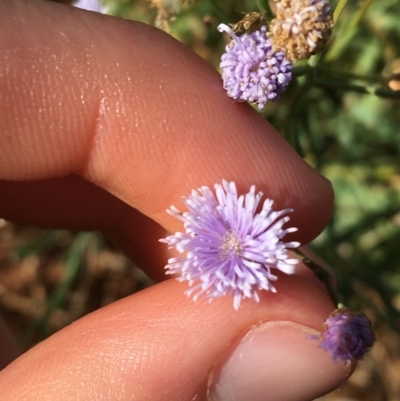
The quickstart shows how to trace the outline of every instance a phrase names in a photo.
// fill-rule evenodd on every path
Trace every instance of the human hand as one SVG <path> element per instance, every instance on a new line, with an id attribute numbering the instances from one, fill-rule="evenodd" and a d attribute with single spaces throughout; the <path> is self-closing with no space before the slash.
<path id="1" fill-rule="evenodd" d="M 180 198 L 201 185 L 211 186 L 223 179 L 234 180 L 242 193 L 254 184 L 275 202 L 276 208 L 294 207 L 290 225 L 300 228 L 293 238 L 307 244 L 323 229 L 330 217 L 333 197 L 330 184 L 302 161 L 281 137 L 248 105 L 233 102 L 226 96 L 217 73 L 197 56 L 166 34 L 147 26 L 37 0 L 0 3 L 0 189 L 0 216 L 19 223 L 55 228 L 98 230 L 109 236 L 148 274 L 160 283 L 93 313 L 67 327 L 19 357 L 0 373 L 1 400 L 130 400 L 175 401 L 216 399 L 221 400 L 306 400 L 314 398 L 336 387 L 350 374 L 352 367 L 332 360 L 314 341 L 307 340 L 307 334 L 317 331 L 335 306 L 304 266 L 299 265 L 295 276 L 281 275 L 276 285 L 278 294 L 262 292 L 260 304 L 247 299 L 236 312 L 230 298 L 192 301 L 183 294 L 187 286 L 172 279 L 164 281 L 164 266 L 168 258 L 166 247 L 157 240 L 182 227 L 164 211 L 172 204 L 179 206 Z M 4 327 L 0 327 L 2 366 L 16 357 L 16 348 Z"/>

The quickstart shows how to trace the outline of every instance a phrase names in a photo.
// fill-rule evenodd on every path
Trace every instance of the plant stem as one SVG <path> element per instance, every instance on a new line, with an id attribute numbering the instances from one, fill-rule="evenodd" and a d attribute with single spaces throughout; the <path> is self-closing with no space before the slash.
<path id="1" fill-rule="evenodd" d="M 310 259 L 305 255 L 304 256 L 303 252 L 298 248 L 293 251 L 303 259 L 301 259 L 302 263 L 306 266 L 312 271 L 316 278 L 320 280 L 324 285 L 327 291 L 335 305 L 338 305 L 339 301 L 338 299 L 338 295 L 334 287 L 332 277 L 325 269 Z"/>
<path id="2" fill-rule="evenodd" d="M 334 12 L 333 17 L 334 24 L 336 24 L 336 23 L 340 16 L 348 1 L 349 0 L 340 0 Z"/>
<path id="3" fill-rule="evenodd" d="M 365 0 L 362 6 L 354 15 L 351 21 L 350 22 L 349 29 L 351 30 L 356 28 L 356 27 L 359 23 L 364 17 L 369 8 L 372 4 L 375 1 L 373 0 Z"/>
<path id="4" fill-rule="evenodd" d="M 360 76 L 356 74 L 314 67 L 307 65 L 305 66 L 300 66 L 293 68 L 292 72 L 294 77 L 299 77 L 311 73 L 312 81 L 316 86 L 328 88 L 333 88 L 345 90 L 377 96 L 381 98 L 396 99 L 400 99 L 400 91 L 395 91 L 381 86 L 363 85 L 358 85 L 344 81 L 350 79 L 364 81 L 379 81 L 379 78 Z M 317 77 L 319 70 L 326 74 L 330 74 L 331 78 L 335 78 L 333 81 L 321 79 Z M 338 81 L 339 78 L 342 81 Z"/>
<path id="5" fill-rule="evenodd" d="M 300 66 L 292 68 L 292 73 L 293 77 L 298 77 L 302 76 L 306 74 L 310 67 L 306 65 L 302 66 Z"/>
<path id="6" fill-rule="evenodd" d="M 365 0 L 359 9 L 352 13 L 348 23 L 344 25 L 341 25 L 339 31 L 335 30 L 335 35 L 336 39 L 333 43 L 332 47 L 329 48 L 325 56 L 325 60 L 330 61 L 335 60 L 340 57 L 352 41 L 354 37 L 357 33 L 357 27 L 358 25 L 364 17 L 374 0 Z M 338 13 L 343 11 L 338 9 L 340 4 L 343 1 L 340 1 L 338 6 L 336 10 Z M 339 14 L 335 17 L 338 18 Z"/>
<path id="7" fill-rule="evenodd" d="M 321 80 L 315 80 L 314 82 L 317 86 L 324 87 L 340 89 L 361 93 L 367 94 L 374 95 L 381 98 L 394 99 L 400 99 L 400 91 L 393 91 L 389 89 L 380 87 L 368 86 L 357 85 L 349 83 L 341 82 L 333 82 Z"/>

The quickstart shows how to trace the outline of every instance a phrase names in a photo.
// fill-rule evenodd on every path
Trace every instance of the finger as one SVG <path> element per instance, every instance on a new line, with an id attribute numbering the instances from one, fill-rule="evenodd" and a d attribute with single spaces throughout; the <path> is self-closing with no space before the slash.
<path id="1" fill-rule="evenodd" d="M 259 401 L 268 399 L 281 401 L 313 399 L 334 388 L 349 375 L 352 367 L 341 362 L 334 363 L 329 355 L 319 347 L 317 342 L 307 339 L 308 335 L 320 329 L 324 320 L 334 307 L 324 293 L 299 276 L 282 276 L 277 285 L 278 293 L 263 292 L 260 305 L 246 299 L 239 311 L 234 312 L 231 298 L 219 298 L 210 304 L 203 298 L 194 303 L 183 295 L 184 285 L 170 280 L 117 302 L 91 314 L 61 331 L 26 353 L 0 374 L 0 386 L 2 390 L 2 400 L 87 400 L 100 399 L 117 401 L 122 400 L 183 401 L 204 400 L 207 392 L 213 400 Z M 230 389 L 231 393 L 227 397 L 225 389 Z"/>
<path id="2" fill-rule="evenodd" d="M 179 206 L 179 198 L 202 185 L 211 186 L 223 179 L 234 180 L 241 191 L 246 191 L 254 183 L 271 198 L 275 199 L 277 208 L 294 207 L 293 224 L 299 228 L 297 239 L 307 243 L 322 230 L 331 215 L 332 195 L 330 184 L 303 162 L 278 134 L 256 112 L 246 105 L 232 102 L 223 91 L 219 75 L 200 58 L 168 35 L 150 27 L 41 1 L 22 2 L 16 0 L 0 4 L 1 53 L 0 88 L 0 146 L 5 149 L 0 158 L 0 176 L 6 180 L 29 180 L 53 178 L 77 174 L 108 191 L 171 231 L 179 229 L 181 225 L 165 214 L 165 209 L 172 204 Z"/>
<path id="3" fill-rule="evenodd" d="M 153 280 L 160 281 L 165 279 L 164 267 L 168 256 L 168 251 L 166 246 L 157 240 L 166 236 L 166 230 L 158 224 L 109 193 L 77 176 L 69 176 L 62 178 L 28 182 L 0 181 L 0 193 L 7 196 L 0 196 L 0 209 L 3 217 L 20 224 L 26 224 L 46 228 L 60 228 L 74 230 L 101 231 L 106 235 L 138 266 L 146 270 Z"/>

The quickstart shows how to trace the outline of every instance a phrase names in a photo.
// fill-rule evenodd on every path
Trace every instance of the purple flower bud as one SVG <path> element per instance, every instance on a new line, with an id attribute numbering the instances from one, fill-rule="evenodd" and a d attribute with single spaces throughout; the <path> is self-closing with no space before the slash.
<path id="1" fill-rule="evenodd" d="M 234 297 L 234 308 L 238 309 L 243 298 L 253 298 L 256 302 L 260 301 L 256 289 L 277 292 L 271 282 L 278 280 L 273 273 L 274 269 L 289 274 L 293 274 L 298 260 L 289 258 L 288 248 L 295 248 L 299 246 L 299 242 L 284 242 L 283 238 L 287 233 L 296 232 L 297 228 L 282 228 L 290 219 L 285 215 L 293 210 L 272 211 L 273 200 L 266 199 L 260 211 L 256 213 L 262 197 L 262 192 L 255 193 L 254 184 L 247 194 L 238 196 L 235 183 L 225 181 L 215 185 L 215 194 L 207 187 L 202 187 L 182 200 L 190 212 L 181 213 L 173 206 L 166 212 L 184 222 L 186 233 L 177 233 L 161 240 L 182 253 L 187 253 L 184 257 L 173 258 L 168 260 L 167 274 L 178 274 L 178 281 L 188 281 L 190 286 L 195 285 L 185 292 L 189 296 L 195 292 L 194 300 L 202 293 L 210 299 L 226 295 Z"/>
<path id="2" fill-rule="evenodd" d="M 226 24 L 221 24 L 217 27 L 220 32 L 224 31 L 229 34 L 232 40 L 226 47 L 226 52 L 222 56 L 220 66 L 222 70 L 223 87 L 227 90 L 228 96 L 240 101 L 246 101 L 257 104 L 259 109 L 262 109 L 268 100 L 275 100 L 279 99 L 279 94 L 285 90 L 292 77 L 291 70 L 293 65 L 287 61 L 283 52 L 273 52 L 270 40 L 266 34 L 267 26 L 263 26 L 258 30 L 251 33 L 238 36 Z"/>
<path id="3" fill-rule="evenodd" d="M 321 335 L 310 336 L 309 339 L 321 339 L 320 347 L 323 348 L 331 354 L 335 362 L 338 358 L 344 361 L 356 359 L 362 359 L 366 353 L 372 346 L 375 340 L 375 336 L 372 330 L 370 320 L 364 314 L 354 312 L 346 307 L 341 307 L 333 312 L 324 324 L 324 330 Z"/>

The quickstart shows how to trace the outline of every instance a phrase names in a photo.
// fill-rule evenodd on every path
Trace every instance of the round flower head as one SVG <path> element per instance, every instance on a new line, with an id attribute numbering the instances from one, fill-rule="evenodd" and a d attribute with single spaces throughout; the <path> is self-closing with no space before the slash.
<path id="1" fill-rule="evenodd" d="M 333 26 L 333 21 L 328 0 L 282 0 L 276 3 L 277 10 L 275 19 L 271 22 L 269 35 L 275 51 L 284 51 L 288 60 L 304 59 L 320 50 L 329 37 Z"/>
<path id="2" fill-rule="evenodd" d="M 329 318 L 325 321 L 323 334 L 315 336 L 310 336 L 311 339 L 322 339 L 320 346 L 330 353 L 335 362 L 338 358 L 344 361 L 355 359 L 362 359 L 365 354 L 372 346 L 375 340 L 374 334 L 372 330 L 370 321 L 363 313 L 356 313 L 345 307 L 341 307 L 332 313 Z"/>
<path id="3" fill-rule="evenodd" d="M 173 206 L 167 212 L 184 222 L 186 233 L 179 232 L 161 240 L 182 253 L 187 252 L 184 257 L 170 258 L 166 267 L 168 274 L 178 274 L 178 281 L 188 281 L 191 288 L 185 292 L 189 296 L 193 294 L 195 301 L 201 293 L 211 299 L 222 296 L 233 296 L 234 309 L 238 309 L 243 298 L 252 298 L 258 302 L 257 288 L 277 292 L 271 282 L 276 281 L 278 277 L 273 274 L 273 268 L 288 274 L 294 274 L 297 259 L 288 259 L 288 249 L 300 246 L 297 242 L 283 242 L 283 237 L 288 233 L 298 231 L 294 228 L 282 228 L 290 219 L 285 215 L 293 209 L 277 211 L 272 210 L 273 201 L 269 199 L 265 200 L 260 212 L 256 213 L 262 197 L 262 192 L 255 193 L 254 185 L 246 195 L 238 196 L 235 183 L 225 181 L 215 185 L 215 194 L 205 185 L 182 200 L 190 211 L 182 213 Z"/>
<path id="4" fill-rule="evenodd" d="M 238 36 L 234 33 L 230 27 L 222 23 L 218 27 L 219 32 L 226 31 L 233 40 L 226 47 L 226 52 L 222 56 L 220 66 L 222 72 L 223 86 L 229 96 L 236 100 L 259 104 L 257 108 L 262 109 L 269 99 L 277 100 L 289 83 L 292 77 L 291 72 L 292 64 L 286 60 L 283 52 L 276 52 L 272 50 L 272 46 L 270 41 L 266 34 L 266 26 L 262 26 L 259 30 Z"/>

